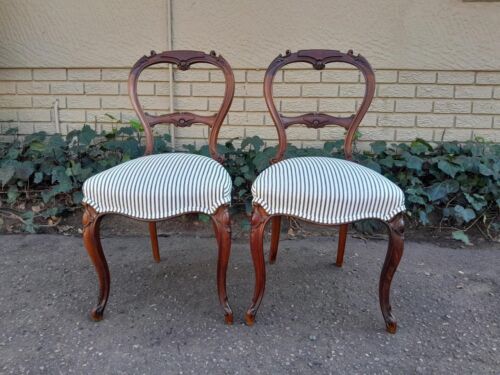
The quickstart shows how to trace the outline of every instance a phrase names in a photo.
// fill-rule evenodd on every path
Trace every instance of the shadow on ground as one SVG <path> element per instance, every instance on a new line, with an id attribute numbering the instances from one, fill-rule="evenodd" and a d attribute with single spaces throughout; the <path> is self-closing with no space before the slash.
<path id="1" fill-rule="evenodd" d="M 500 250 L 497 245 L 480 249 L 451 249 L 412 242 L 407 243 L 402 262 L 393 282 L 392 293 L 393 310 L 399 322 L 399 332 L 395 335 L 386 334 L 378 303 L 378 279 L 386 248 L 386 241 L 370 241 L 348 238 L 344 268 L 334 267 L 336 242 L 326 237 L 281 241 L 277 264 L 268 267 L 267 290 L 254 327 L 243 325 L 244 312 L 250 301 L 253 289 L 253 274 L 247 241 L 234 242 L 228 277 L 228 292 L 235 315 L 235 325 L 226 327 L 217 300 L 215 278 L 216 246 L 214 238 L 175 236 L 160 238 L 161 264 L 153 263 L 147 237 L 113 237 L 102 240 L 111 270 L 111 296 L 103 322 L 93 323 L 88 314 L 97 296 L 97 279 L 79 237 L 55 235 L 0 236 L 0 373 L 65 373 L 225 374 L 356 373 L 498 373 L 500 366 L 499 325 L 500 297 Z"/>

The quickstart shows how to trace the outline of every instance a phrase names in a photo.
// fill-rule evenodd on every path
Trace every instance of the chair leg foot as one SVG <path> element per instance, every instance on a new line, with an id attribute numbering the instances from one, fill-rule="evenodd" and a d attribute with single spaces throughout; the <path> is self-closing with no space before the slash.
<path id="1" fill-rule="evenodd" d="M 336 266 L 338 267 L 342 267 L 343 263 L 345 248 L 348 230 L 349 224 L 342 224 L 339 229 L 338 249 L 337 251 Z"/>
<path id="2" fill-rule="evenodd" d="M 154 260 L 157 263 L 159 263 L 161 259 L 160 257 L 158 239 L 156 222 L 149 222 L 149 229 L 152 247 L 152 251 Z"/>
<path id="3" fill-rule="evenodd" d="M 269 263 L 273 265 L 276 261 L 279 244 L 281 225 L 281 216 L 274 216 L 271 220 L 272 231 L 271 238 L 271 243 L 269 257 Z"/>
<path id="4" fill-rule="evenodd" d="M 233 324 L 233 313 L 228 302 L 226 287 L 226 278 L 231 246 L 231 227 L 229 211 L 227 206 L 221 206 L 212 217 L 213 225 L 219 249 L 217 269 L 217 284 L 219 301 L 224 311 L 224 315 L 225 323 L 229 325 Z"/>
<path id="5" fill-rule="evenodd" d="M 379 290 L 379 294 L 380 304 L 387 331 L 392 334 L 396 333 L 397 329 L 397 323 L 395 317 L 393 316 L 390 301 L 390 288 L 392 280 L 403 254 L 404 242 L 404 221 L 403 214 L 399 214 L 387 223 L 389 231 L 389 241 L 387 253 L 380 277 Z"/>
<path id="6" fill-rule="evenodd" d="M 252 302 L 246 313 L 246 317 L 245 318 L 247 325 L 253 325 L 257 311 L 264 295 L 266 278 L 265 269 L 265 265 L 263 247 L 263 240 L 265 225 L 270 217 L 261 206 L 255 204 L 253 211 L 251 222 L 251 228 L 250 243 L 251 253 L 255 271 L 255 287 Z"/>
<path id="7" fill-rule="evenodd" d="M 104 311 L 108 300 L 110 287 L 110 277 L 108 265 L 101 246 L 100 237 L 100 222 L 102 217 L 98 215 L 96 211 L 89 205 L 85 205 L 85 209 L 83 217 L 83 241 L 88 254 L 97 272 L 99 283 L 99 292 L 98 303 L 91 312 L 91 317 L 94 321 L 98 321 L 102 320 Z"/>

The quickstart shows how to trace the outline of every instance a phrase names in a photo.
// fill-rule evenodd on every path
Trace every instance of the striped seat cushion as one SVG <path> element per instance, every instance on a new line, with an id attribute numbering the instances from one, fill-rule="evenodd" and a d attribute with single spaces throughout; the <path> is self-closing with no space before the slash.
<path id="1" fill-rule="evenodd" d="M 84 202 L 90 205 L 99 213 L 117 213 L 141 219 L 162 219 L 190 212 L 199 212 L 212 215 L 222 205 L 230 203 L 232 183 L 229 175 L 222 165 L 210 158 L 205 156 L 181 153 L 171 153 L 146 156 L 131 160 L 95 175 L 86 180 L 83 186 Z"/>
<path id="2" fill-rule="evenodd" d="M 350 161 L 325 157 L 298 157 L 279 162 L 264 170 L 257 178 L 252 186 L 253 202 L 261 205 L 269 215 L 289 215 L 313 222 L 324 224 L 339 224 L 353 222 L 361 219 L 374 218 L 386 221 L 405 210 L 403 192 L 398 186 L 380 174 L 370 169 Z"/>

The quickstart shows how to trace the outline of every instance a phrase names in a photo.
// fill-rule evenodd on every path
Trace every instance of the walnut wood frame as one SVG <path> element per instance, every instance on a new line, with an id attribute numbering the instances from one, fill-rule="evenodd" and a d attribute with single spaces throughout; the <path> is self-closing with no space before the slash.
<path id="1" fill-rule="evenodd" d="M 224 58 L 213 51 L 208 54 L 197 51 L 168 51 L 157 54 L 152 50 L 150 56 L 144 56 L 138 60 L 131 70 L 128 82 L 129 94 L 133 106 L 144 128 L 146 142 L 145 155 L 152 154 L 154 143 L 152 127 L 161 123 L 171 123 L 181 127 L 189 126 L 195 123 L 207 124 L 211 129 L 209 137 L 209 149 L 212 157 L 222 164 L 223 158 L 217 152 L 217 139 L 220 128 L 233 100 L 235 85 L 233 72 L 229 64 Z M 175 64 L 180 70 L 187 70 L 195 63 L 208 63 L 222 70 L 225 78 L 225 91 L 223 101 L 218 112 L 210 116 L 199 115 L 188 112 L 179 112 L 155 116 L 144 112 L 138 97 L 137 86 L 139 76 L 146 68 L 161 63 Z M 107 213 L 98 213 L 91 205 L 85 204 L 83 218 L 83 242 L 98 275 L 99 287 L 98 303 L 91 311 L 92 320 L 98 321 L 102 319 L 110 291 L 110 273 L 100 240 L 100 222 Z M 233 314 L 228 302 L 226 290 L 226 277 L 231 245 L 231 227 L 229 211 L 227 204 L 219 207 L 211 217 L 218 246 L 217 283 L 219 301 L 224 311 L 226 324 L 233 324 Z M 157 220 L 141 220 L 148 221 L 154 261 L 159 262 L 160 258 L 156 226 Z"/>
<path id="2" fill-rule="evenodd" d="M 283 159 L 287 145 L 285 129 L 292 125 L 302 124 L 312 128 L 319 128 L 329 125 L 338 125 L 346 128 L 345 147 L 345 159 L 352 160 L 352 144 L 355 133 L 370 105 L 375 91 L 375 79 L 373 70 L 367 60 L 360 55 L 354 55 L 351 49 L 347 54 L 333 50 L 303 50 L 295 53 L 287 51 L 284 56 L 280 54 L 270 65 L 266 72 L 264 80 L 264 95 L 267 106 L 277 129 L 279 142 L 278 151 L 270 163 L 276 163 Z M 326 64 L 336 62 L 346 63 L 354 66 L 361 71 L 365 79 L 365 92 L 363 100 L 358 110 L 354 115 L 347 117 L 337 117 L 322 113 L 308 113 L 300 116 L 288 117 L 282 115 L 278 112 L 273 100 L 273 80 L 278 70 L 285 66 L 297 62 L 303 62 L 311 64 L 315 70 L 323 70 Z M 246 313 L 246 321 L 248 325 L 252 325 L 264 294 L 266 277 L 263 247 L 264 230 L 267 223 L 271 220 L 272 228 L 269 263 L 273 264 L 276 260 L 279 242 L 281 215 L 269 215 L 262 206 L 254 203 L 251 221 L 250 243 L 255 272 L 255 287 L 252 302 Z M 403 253 L 404 237 L 404 219 L 401 212 L 385 223 L 389 231 L 389 243 L 385 262 L 382 268 L 379 285 L 379 300 L 387 331 L 394 334 L 397 329 L 397 323 L 391 312 L 391 307 L 389 299 L 391 282 Z M 336 265 L 341 267 L 343 263 L 344 253 L 349 223 L 342 223 L 340 227 Z"/>

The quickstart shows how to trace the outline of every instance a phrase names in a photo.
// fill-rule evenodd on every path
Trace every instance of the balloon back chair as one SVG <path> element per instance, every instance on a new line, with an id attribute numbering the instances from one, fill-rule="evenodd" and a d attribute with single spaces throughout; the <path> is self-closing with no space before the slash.
<path id="1" fill-rule="evenodd" d="M 323 225 L 340 225 L 336 265 L 342 266 L 345 246 L 349 223 L 370 218 L 384 220 L 389 230 L 389 243 L 387 255 L 382 269 L 379 286 L 380 304 L 387 330 L 394 334 L 398 326 L 391 312 L 389 294 L 391 282 L 403 252 L 403 230 L 404 193 L 396 185 L 383 176 L 352 161 L 352 143 L 357 129 L 368 109 L 374 96 L 375 86 L 374 72 L 366 59 L 360 55 L 355 56 L 351 50 L 347 53 L 331 50 L 303 50 L 295 53 L 286 52 L 285 56 L 280 55 L 272 61 L 266 72 L 264 80 L 264 95 L 267 106 L 277 129 L 279 142 L 277 154 L 271 161 L 271 165 L 259 175 L 252 186 L 253 202 L 250 242 L 256 280 L 252 303 L 246 314 L 246 322 L 250 325 L 254 323 L 256 313 L 262 300 L 265 287 L 265 266 L 263 250 L 263 239 L 266 223 L 270 220 L 272 225 L 269 263 L 275 263 L 279 241 L 281 217 L 288 216 Z M 273 77 L 284 66 L 298 62 L 311 64 L 314 69 L 321 70 L 329 63 L 347 63 L 357 68 L 364 75 L 365 87 L 364 97 L 356 113 L 348 117 L 338 117 L 322 113 L 309 113 L 289 118 L 279 113 L 273 99 Z M 315 129 L 330 125 L 338 125 L 346 130 L 344 149 L 345 160 L 327 157 L 300 157 L 283 160 L 287 144 L 285 129 L 294 124 L 302 124 Z"/>
<path id="2" fill-rule="evenodd" d="M 226 290 L 226 273 L 231 243 L 231 231 L 228 207 L 230 203 L 232 183 L 228 173 L 220 163 L 224 160 L 217 152 L 217 139 L 220 128 L 232 102 L 235 88 L 234 77 L 231 67 L 223 57 L 212 52 L 208 54 L 196 51 L 169 51 L 157 54 L 153 50 L 150 56 L 142 56 L 131 69 L 128 82 L 129 95 L 134 109 L 143 126 L 146 140 L 145 156 L 121 164 L 87 179 L 83 186 L 84 199 L 83 230 L 84 244 L 98 275 L 100 290 L 97 306 L 91 311 L 91 317 L 95 320 L 101 320 L 108 299 L 110 287 L 110 276 L 108 266 L 101 245 L 99 231 L 101 220 L 106 214 L 117 214 L 140 220 L 149 222 L 149 227 L 154 260 L 160 262 L 156 226 L 156 222 L 188 213 L 204 213 L 211 216 L 219 249 L 217 271 L 217 283 L 219 300 L 224 310 L 226 324 L 232 324 L 233 315 L 227 299 Z M 188 70 L 193 64 L 208 63 L 222 70 L 225 78 L 225 91 L 223 100 L 218 112 L 211 115 L 199 115 L 187 112 L 178 112 L 161 115 L 152 115 L 145 112 L 140 104 L 137 91 L 138 78 L 144 69 L 160 63 L 175 64 L 179 70 Z M 197 123 L 205 124 L 210 128 L 209 149 L 212 158 L 204 156 L 184 153 L 172 153 L 152 155 L 154 143 L 152 127 L 161 123 L 185 127 Z"/>

